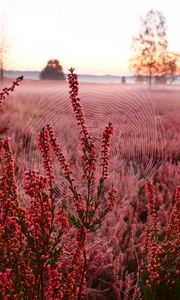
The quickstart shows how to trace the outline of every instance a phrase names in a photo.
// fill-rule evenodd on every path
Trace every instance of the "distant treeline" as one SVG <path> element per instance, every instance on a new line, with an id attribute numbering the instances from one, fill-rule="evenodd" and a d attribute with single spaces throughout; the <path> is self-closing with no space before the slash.
<path id="1" fill-rule="evenodd" d="M 124 76 L 124 75 L 120 76 L 114 75 L 95 75 L 81 74 L 80 73 L 79 78 L 81 82 L 99 82 L 116 83 L 120 83 L 122 82 L 122 78 L 125 78 L 125 82 L 123 79 L 123 83 L 131 84 L 132 83 L 148 83 L 148 76 L 144 76 L 138 75 L 137 76 L 131 75 Z M 39 80 L 40 71 L 18 71 L 10 70 L 8 71 L 4 71 L 4 75 L 5 77 L 16 78 L 20 76 L 21 75 L 23 75 L 25 79 L 35 80 Z M 180 84 L 180 76 L 172 76 L 174 77 L 168 76 L 153 76 L 152 83 L 162 84 L 165 83 L 169 84 L 172 83 Z"/>

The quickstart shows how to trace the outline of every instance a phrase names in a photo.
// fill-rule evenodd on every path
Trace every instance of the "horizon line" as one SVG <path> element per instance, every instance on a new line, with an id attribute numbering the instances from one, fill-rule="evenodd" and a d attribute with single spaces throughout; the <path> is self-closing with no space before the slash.
<path id="1" fill-rule="evenodd" d="M 94 73 L 95 74 L 89 73 L 78 73 L 78 76 L 112 76 L 116 77 L 127 76 L 135 76 L 135 74 L 131 73 L 127 73 L 123 72 L 121 73 L 118 75 L 119 74 L 104 73 L 100 74 Z M 42 71 L 34 70 L 18 70 L 11 69 L 7 70 L 4 70 L 4 72 L 30 72 L 39 73 Z M 65 75 L 69 74 L 65 72 L 64 72 Z"/>

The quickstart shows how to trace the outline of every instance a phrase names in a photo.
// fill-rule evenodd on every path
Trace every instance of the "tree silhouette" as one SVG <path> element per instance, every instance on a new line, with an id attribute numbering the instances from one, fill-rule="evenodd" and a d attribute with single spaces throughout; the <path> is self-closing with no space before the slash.
<path id="1" fill-rule="evenodd" d="M 149 79 L 149 84 L 151 84 L 152 79 L 152 75 L 156 74 L 161 74 L 162 69 L 162 65 L 161 63 L 164 57 L 167 57 L 167 48 L 168 46 L 166 30 L 167 30 L 165 17 L 162 14 L 162 13 L 156 10 L 150 10 L 145 16 L 142 21 L 139 34 L 137 36 L 133 37 L 132 48 L 134 52 L 134 56 L 130 60 L 130 69 L 138 75 L 148 75 Z"/>
<path id="2" fill-rule="evenodd" d="M 57 59 L 52 59 L 50 60 L 49 60 L 45 68 L 41 71 L 40 75 L 40 79 L 49 80 L 66 80 L 64 72 L 62 67 Z"/>

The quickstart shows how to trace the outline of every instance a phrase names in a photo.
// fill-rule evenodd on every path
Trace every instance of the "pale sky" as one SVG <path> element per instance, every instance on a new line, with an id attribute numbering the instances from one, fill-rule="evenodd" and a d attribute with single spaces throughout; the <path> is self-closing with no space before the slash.
<path id="1" fill-rule="evenodd" d="M 140 27 L 140 17 L 145 15 L 147 11 L 153 8 L 161 11 L 166 18 L 168 29 L 169 50 L 180 52 L 180 0 L 115 0 L 0 0 L 0 15 L 6 26 L 10 43 L 9 51 L 9 55 L 7 59 L 5 69 L 23 70 L 40 70 L 44 68 L 48 60 L 52 58 L 59 59 L 66 73 L 71 66 L 76 68 L 77 73 L 96 74 L 115 74 L 128 73 L 128 60 L 130 56 L 130 51 L 132 36 L 137 33 Z"/>

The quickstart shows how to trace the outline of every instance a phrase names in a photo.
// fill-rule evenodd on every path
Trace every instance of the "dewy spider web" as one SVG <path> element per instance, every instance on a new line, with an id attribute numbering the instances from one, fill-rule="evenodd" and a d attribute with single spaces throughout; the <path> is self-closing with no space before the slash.
<path id="1" fill-rule="evenodd" d="M 144 88 L 136 88 L 113 84 L 85 84 L 80 84 L 80 90 L 79 92 L 84 115 L 88 129 L 96 145 L 97 153 L 100 157 L 101 148 L 102 133 L 105 127 L 109 122 L 113 123 L 114 132 L 112 137 L 110 151 L 109 177 L 107 180 L 107 189 L 113 184 L 118 189 L 120 198 L 127 194 L 127 187 L 131 189 L 134 183 L 133 178 L 136 177 L 139 188 L 143 184 L 145 180 L 153 176 L 165 158 L 165 138 L 162 126 L 160 120 L 156 114 L 150 95 Z M 27 169 L 35 169 L 43 172 L 41 158 L 38 147 L 35 146 L 37 139 L 37 135 L 43 127 L 49 124 L 54 128 L 57 139 L 72 169 L 76 184 L 83 190 L 82 177 L 82 172 L 80 142 L 80 130 L 76 122 L 75 116 L 72 110 L 68 92 L 68 84 L 60 83 L 59 86 L 54 87 L 52 91 L 45 93 L 32 113 L 32 117 L 27 123 L 25 130 L 29 135 L 23 154 Z M 56 192 L 58 198 L 66 196 L 68 189 L 68 183 L 64 180 L 63 175 L 56 161 L 54 161 L 55 171 L 57 181 Z M 99 166 L 96 175 L 97 181 L 102 171 Z"/>

